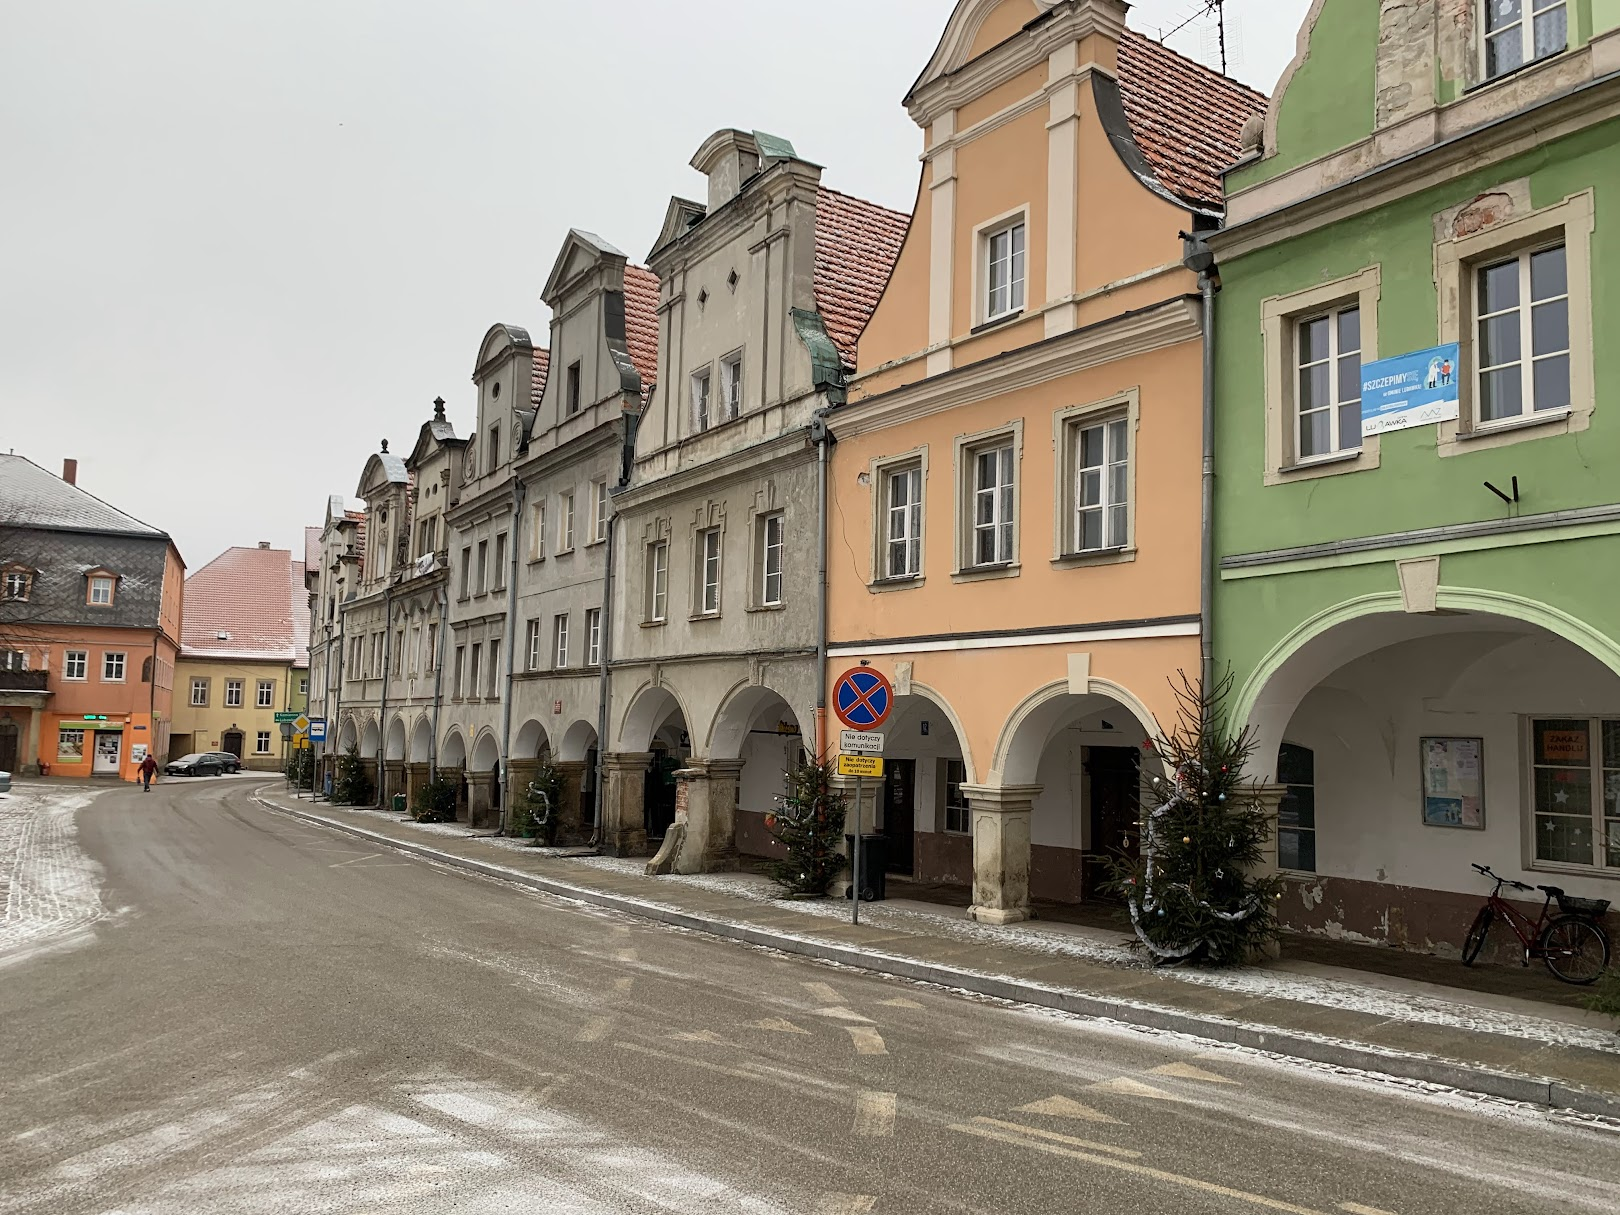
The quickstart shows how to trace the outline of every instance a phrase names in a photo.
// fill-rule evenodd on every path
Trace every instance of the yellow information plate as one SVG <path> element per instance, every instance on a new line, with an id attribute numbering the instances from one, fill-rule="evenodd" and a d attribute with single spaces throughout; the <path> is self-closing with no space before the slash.
<path id="1" fill-rule="evenodd" d="M 838 758 L 838 774 L 842 776 L 879 777 L 883 776 L 883 761 L 881 757 L 858 755 L 840 754 Z"/>

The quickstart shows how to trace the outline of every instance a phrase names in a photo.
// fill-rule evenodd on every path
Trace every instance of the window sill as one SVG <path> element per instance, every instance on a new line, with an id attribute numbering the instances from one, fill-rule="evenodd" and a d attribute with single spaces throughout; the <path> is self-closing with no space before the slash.
<path id="1" fill-rule="evenodd" d="M 1512 420 L 1473 425 L 1467 430 L 1459 429 L 1455 438 L 1460 444 L 1489 438 L 1495 435 L 1535 429 L 1542 426 L 1554 426 L 1566 424 L 1573 415 L 1573 409 L 1565 408 L 1526 415 Z"/>
<path id="2" fill-rule="evenodd" d="M 573 555 L 575 551 L 575 547 L 570 547 L 563 549 L 557 550 L 553 555 L 558 558 Z"/>
<path id="3" fill-rule="evenodd" d="M 926 578 L 921 574 L 876 579 L 868 583 L 869 591 L 875 593 L 905 590 L 923 586 Z"/>
<path id="4" fill-rule="evenodd" d="M 967 567 L 954 572 L 951 576 L 953 583 L 968 583 L 981 581 L 1014 578 L 1021 576 L 1021 565 L 1018 561 L 998 564 Z"/>
<path id="5" fill-rule="evenodd" d="M 786 603 L 774 603 L 772 604 L 763 604 L 747 607 L 746 611 L 750 613 L 768 613 L 785 611 Z"/>
<path id="6" fill-rule="evenodd" d="M 1570 863 L 1545 861 L 1535 861 L 1526 866 L 1527 871 L 1612 880 L 1620 880 L 1620 869 L 1608 868 Z M 1536 891 L 1537 896 L 1542 892 Z"/>
<path id="7" fill-rule="evenodd" d="M 587 549 L 600 547 L 606 543 L 606 537 L 602 537 L 585 543 L 583 547 Z"/>
<path id="8" fill-rule="evenodd" d="M 1464 88 L 1460 96 L 1466 97 L 1511 80 L 1527 72 L 1568 54 L 1571 49 L 1566 39 L 1566 45 L 1558 50 L 1528 60 L 1508 70 L 1480 80 Z"/>
<path id="9" fill-rule="evenodd" d="M 1281 466 L 1277 471 L 1285 477 L 1291 474 L 1307 473 L 1324 467 L 1351 462 L 1360 459 L 1364 452 L 1364 448 L 1358 447 L 1323 456 L 1310 458 Z"/>
<path id="10" fill-rule="evenodd" d="M 1134 562 L 1137 551 L 1133 545 L 1078 553 L 1066 553 L 1052 560 L 1052 567 L 1060 569 L 1069 569 Z"/>
<path id="11" fill-rule="evenodd" d="M 699 613 L 693 614 L 688 617 L 689 622 L 697 622 L 716 621 L 722 619 L 722 614 L 719 610 L 713 612 Z"/>
<path id="12" fill-rule="evenodd" d="M 527 564 L 531 566 L 543 564 L 546 559 L 545 555 L 528 558 Z"/>
<path id="13" fill-rule="evenodd" d="M 1019 319 L 1025 315 L 1025 309 L 1019 310 L 990 318 L 970 329 L 969 336 L 975 336 L 1010 323 Z"/>
<path id="14" fill-rule="evenodd" d="M 661 628 L 665 627 L 668 623 L 667 619 L 661 619 L 659 620 L 646 620 L 641 622 L 640 627 L 644 629 Z"/>

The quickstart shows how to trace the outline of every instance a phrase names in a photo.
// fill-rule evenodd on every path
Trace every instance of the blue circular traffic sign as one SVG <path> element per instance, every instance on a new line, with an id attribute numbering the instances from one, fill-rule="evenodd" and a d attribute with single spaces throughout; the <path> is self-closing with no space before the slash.
<path id="1" fill-rule="evenodd" d="M 857 667 L 846 672 L 836 681 L 833 694 L 834 710 L 840 721 L 849 728 L 859 730 L 874 730 L 887 719 L 893 707 L 894 691 L 890 682 L 882 673 L 867 667 Z"/>

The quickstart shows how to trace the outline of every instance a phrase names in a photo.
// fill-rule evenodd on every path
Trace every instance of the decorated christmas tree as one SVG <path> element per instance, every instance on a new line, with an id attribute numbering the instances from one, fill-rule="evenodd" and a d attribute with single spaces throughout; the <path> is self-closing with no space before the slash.
<path id="1" fill-rule="evenodd" d="M 779 800 L 779 809 L 765 818 L 766 827 L 788 852 L 786 857 L 771 863 L 771 877 L 790 894 L 824 895 L 847 863 L 839 851 L 844 831 L 846 803 L 844 794 L 832 788 L 832 764 L 808 762 L 786 772 L 787 791 Z"/>
<path id="2" fill-rule="evenodd" d="M 1113 864 L 1113 889 L 1125 899 L 1139 942 L 1159 964 L 1193 963 L 1214 966 L 1241 964 L 1277 937 L 1275 907 L 1281 885 L 1278 877 L 1254 875 L 1271 833 L 1270 817 L 1257 790 L 1245 781 L 1245 768 L 1255 746 L 1248 732 L 1231 733 L 1224 708 L 1232 683 L 1229 675 L 1209 689 L 1179 673 L 1177 724 L 1166 739 L 1144 743 L 1150 771 L 1156 754 L 1164 771 L 1144 780 L 1147 802 L 1140 859 L 1121 858 Z"/>

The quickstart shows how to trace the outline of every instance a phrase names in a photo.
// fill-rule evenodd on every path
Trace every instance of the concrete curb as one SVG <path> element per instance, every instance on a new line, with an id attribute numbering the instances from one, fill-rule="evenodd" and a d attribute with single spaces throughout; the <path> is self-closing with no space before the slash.
<path id="1" fill-rule="evenodd" d="M 1433 1084 L 1507 1100 L 1620 1119 L 1620 1096 L 1523 1074 L 1502 1072 L 1432 1056 L 1383 1049 L 1350 1041 L 1288 1031 L 1215 1016 L 1192 1014 L 1161 1006 L 1114 999 L 870 951 L 691 913 L 668 905 L 602 891 L 461 856 L 255 797 L 264 808 L 472 873 L 515 883 L 563 898 L 747 944 L 1005 1000 L 1162 1031 L 1180 1033 L 1316 1063 Z"/>

